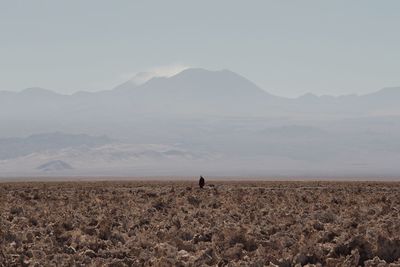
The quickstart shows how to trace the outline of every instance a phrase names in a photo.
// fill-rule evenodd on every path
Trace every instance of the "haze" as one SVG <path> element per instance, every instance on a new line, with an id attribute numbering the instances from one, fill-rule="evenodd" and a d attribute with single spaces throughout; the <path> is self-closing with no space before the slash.
<path id="1" fill-rule="evenodd" d="M 116 3 L 108 1 L 41 1 L 0 1 L 0 89 L 18 91 L 30 87 L 44 87 L 60 93 L 70 93 L 78 91 L 96 91 L 109 89 L 143 71 L 155 71 L 160 75 L 189 67 L 200 67 L 213 70 L 230 69 L 248 78 L 267 91 L 276 95 L 294 97 L 310 92 L 320 95 L 327 94 L 336 95 L 373 92 L 381 88 L 400 85 L 398 71 L 400 67 L 400 37 L 398 31 L 400 24 L 398 13 L 400 6 L 399 1 L 302 1 L 296 2 L 274 1 L 254 1 L 250 3 L 241 1 L 120 1 Z"/>
<path id="2" fill-rule="evenodd" d="M 25 176 L 103 176 L 202 175 L 249 177 L 370 177 L 376 179 L 397 176 L 400 171 L 400 74 L 400 49 L 398 2 L 346 1 L 325 2 L 317 1 L 285 2 L 260 1 L 256 2 L 212 1 L 190 2 L 185 1 L 145 2 L 121 1 L 117 4 L 106 1 L 40 1 L 30 2 L 1 2 L 0 15 L 0 177 Z"/>

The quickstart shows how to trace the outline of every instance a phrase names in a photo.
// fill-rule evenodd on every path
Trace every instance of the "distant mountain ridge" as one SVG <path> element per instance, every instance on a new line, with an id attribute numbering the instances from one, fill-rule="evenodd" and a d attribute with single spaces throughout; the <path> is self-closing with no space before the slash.
<path id="1" fill-rule="evenodd" d="M 400 87 L 388 88 L 367 95 L 323 96 L 308 94 L 293 99 L 271 95 L 249 80 L 229 70 L 211 71 L 200 69 L 188 69 L 168 78 L 155 77 L 142 83 L 128 81 L 111 90 L 96 92 L 80 92 L 70 95 L 62 95 L 46 89 L 35 87 L 18 92 L 0 91 L 0 177 L 27 175 L 128 175 L 162 175 L 203 173 L 227 175 L 333 175 L 397 175 L 400 171 Z"/>
<path id="2" fill-rule="evenodd" d="M 190 85 L 192 90 L 196 86 L 202 89 L 213 87 L 216 85 L 215 81 L 219 80 L 221 88 L 231 85 L 233 84 L 229 84 L 229 79 L 223 79 L 229 76 L 234 77 L 239 84 L 233 86 L 246 89 L 250 83 L 255 90 L 263 92 L 272 97 L 286 98 L 268 93 L 250 81 L 236 73 L 229 70 L 212 71 L 200 68 L 189 68 L 171 77 L 154 77 L 141 84 L 135 84 L 133 81 L 129 80 L 109 90 L 92 92 L 80 91 L 70 94 L 61 94 L 51 90 L 39 87 L 32 87 L 24 89 L 20 91 L 14 91 L 0 90 L 0 94 L 21 95 L 21 94 L 32 95 L 48 95 L 71 96 L 83 94 L 100 94 L 115 91 L 130 91 L 142 88 L 151 89 L 154 84 L 158 86 L 164 82 L 168 83 L 166 86 L 170 87 L 170 84 L 177 83 L 177 81 L 184 82 L 180 85 Z M 386 96 L 400 96 L 400 86 L 398 87 L 386 87 L 371 93 L 360 95 L 354 94 L 334 96 L 330 95 L 326 95 L 318 96 L 312 93 L 307 93 L 294 98 L 287 98 L 291 99 L 314 98 L 319 99 L 335 99 L 355 97 Z M 211 79 L 213 76 L 216 80 Z M 233 93 L 230 90 L 229 93 Z"/>
<path id="3" fill-rule="evenodd" d="M 179 120 L 179 124 L 187 120 L 210 118 L 248 118 L 315 119 L 336 119 L 355 118 L 373 116 L 400 116 L 400 87 L 383 89 L 375 93 L 363 95 L 352 95 L 335 97 L 331 96 L 317 96 L 310 93 L 294 99 L 277 96 L 270 94 L 249 80 L 229 70 L 213 71 L 196 68 L 191 68 L 183 71 L 169 78 L 155 77 L 141 84 L 128 81 L 111 90 L 96 92 L 80 92 L 70 95 L 62 95 L 43 88 L 31 88 L 18 92 L 0 91 L 0 123 L 7 126 L 0 132 L 0 137 L 41 132 L 46 128 L 46 132 L 76 132 L 93 134 L 102 133 L 112 136 L 116 133 L 125 137 L 134 135 L 139 130 L 134 127 L 144 127 L 156 122 L 162 125 L 162 121 L 174 121 Z M 146 134 L 140 138 L 149 139 L 153 134 Z M 168 132 L 163 138 L 168 139 Z M 163 125 L 168 128 L 172 125 Z"/>
<path id="4" fill-rule="evenodd" d="M 72 166 L 65 162 L 60 160 L 52 160 L 54 161 L 50 161 L 41 165 L 36 168 L 38 170 L 46 172 L 56 172 L 68 170 L 72 170 L 73 168 Z"/>
<path id="5" fill-rule="evenodd" d="M 68 134 L 56 132 L 55 133 L 35 134 L 25 138 L 0 138 L 0 160 L 5 159 L 15 158 L 27 155 L 31 153 L 49 150 L 56 150 L 66 148 L 84 146 L 97 146 L 112 143 L 112 140 L 106 136 L 91 136 L 84 134 Z"/>

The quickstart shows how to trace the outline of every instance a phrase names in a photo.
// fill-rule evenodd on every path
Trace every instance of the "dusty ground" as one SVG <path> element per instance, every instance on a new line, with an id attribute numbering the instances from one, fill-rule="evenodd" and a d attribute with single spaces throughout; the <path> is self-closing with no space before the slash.
<path id="1" fill-rule="evenodd" d="M 400 266 L 400 183 L 348 182 L 216 182 L 202 190 L 198 189 L 195 182 L 135 182 L 21 183 L 0 183 L 0 266 L 199 266 L 203 265 L 254 266 L 372 266 Z"/>

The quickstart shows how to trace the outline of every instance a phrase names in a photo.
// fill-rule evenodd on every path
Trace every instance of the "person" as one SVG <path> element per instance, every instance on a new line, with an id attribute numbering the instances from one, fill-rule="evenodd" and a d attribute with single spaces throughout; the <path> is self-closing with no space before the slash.
<path id="1" fill-rule="evenodd" d="M 199 183 L 199 187 L 202 188 L 204 187 L 205 183 L 205 179 L 201 176 L 200 175 Z"/>

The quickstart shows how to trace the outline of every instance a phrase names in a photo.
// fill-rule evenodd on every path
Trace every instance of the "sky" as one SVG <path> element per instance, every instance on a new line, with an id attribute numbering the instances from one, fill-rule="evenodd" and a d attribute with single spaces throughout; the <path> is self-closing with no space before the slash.
<path id="1" fill-rule="evenodd" d="M 312 0 L 294 1 L 257 1 L 213 0 L 191 1 L 186 0 L 152 1 L 59 0 L 11 1 L 0 0 L 0 90 L 10 90 L 15 91 L 37 86 L 68 94 L 77 91 L 93 91 L 109 89 L 131 78 L 138 83 L 147 79 L 153 74 L 169 76 L 187 67 L 199 67 L 212 70 L 229 69 L 242 75 L 269 92 L 277 95 L 294 97 L 307 93 L 338 95 L 357 93 L 362 94 L 376 91 L 384 87 L 400 86 L 400 1 L 341 0 L 329 1 Z"/>

